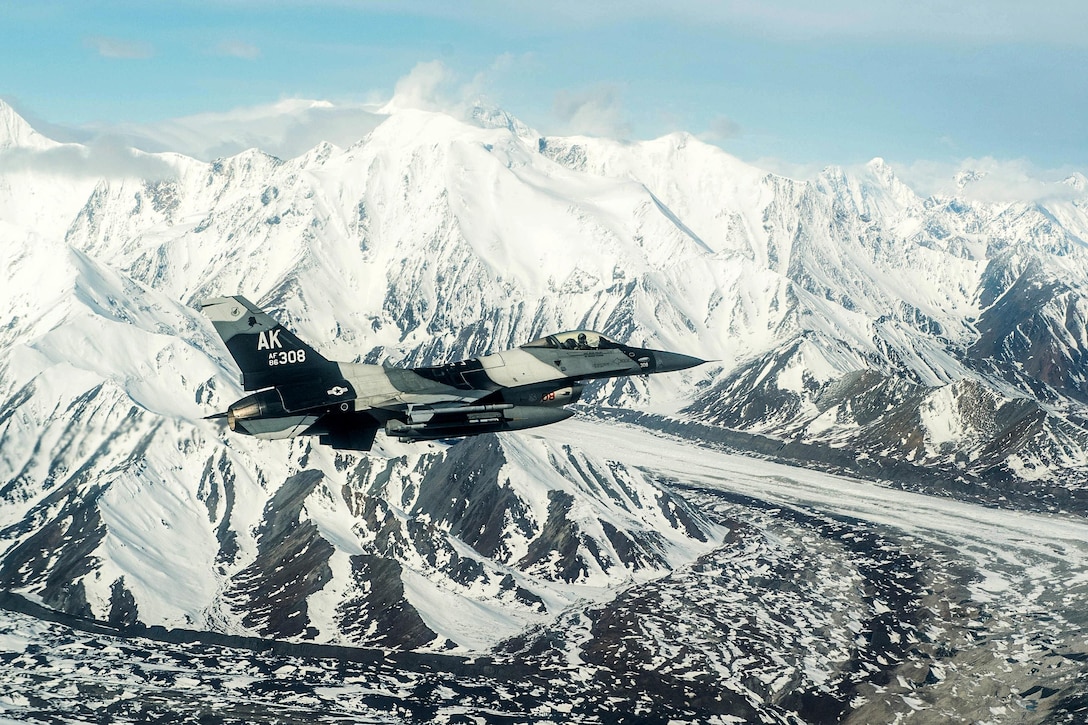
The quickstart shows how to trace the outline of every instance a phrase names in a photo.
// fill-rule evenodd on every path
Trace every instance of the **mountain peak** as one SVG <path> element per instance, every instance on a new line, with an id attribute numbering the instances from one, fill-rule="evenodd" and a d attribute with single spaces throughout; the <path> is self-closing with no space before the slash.
<path id="1" fill-rule="evenodd" d="M 890 187 L 898 183 L 898 179 L 892 167 L 881 157 L 875 157 L 867 163 L 865 168 L 874 179 L 880 181 L 884 187 Z"/>
<path id="2" fill-rule="evenodd" d="M 516 117 L 501 108 L 488 106 L 478 101 L 472 106 L 471 117 L 476 123 L 485 128 L 506 128 L 518 137 L 532 139 L 539 137 L 539 133 Z"/>
<path id="3" fill-rule="evenodd" d="M 957 189 L 961 191 L 971 184 L 979 181 L 987 176 L 987 172 L 970 169 L 966 169 L 959 172 L 955 175 L 955 184 Z"/>
<path id="4" fill-rule="evenodd" d="M 1079 172 L 1075 172 L 1064 179 L 1063 179 L 1062 183 L 1069 186 L 1077 191 L 1082 192 L 1088 191 L 1088 177 Z"/>
<path id="5" fill-rule="evenodd" d="M 48 139 L 37 132 L 7 103 L 0 99 L 0 150 L 15 148 L 42 148 L 54 145 Z"/>

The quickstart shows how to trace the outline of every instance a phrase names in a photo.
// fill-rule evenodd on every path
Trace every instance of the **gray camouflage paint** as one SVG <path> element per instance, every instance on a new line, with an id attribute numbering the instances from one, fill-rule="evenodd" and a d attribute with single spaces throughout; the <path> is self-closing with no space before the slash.
<path id="1" fill-rule="evenodd" d="M 618 344 L 593 331 L 573 331 L 544 337 L 518 348 L 445 365 L 408 369 L 329 361 L 262 310 L 241 296 L 208 299 L 201 304 L 241 371 L 243 389 L 256 392 L 232 404 L 226 412 L 212 417 L 226 417 L 232 430 L 267 440 L 317 434 L 321 443 L 345 450 L 369 450 L 379 429 L 404 441 L 431 440 L 529 428 L 557 422 L 574 414 L 563 407 L 578 401 L 584 380 L 682 370 L 705 362 L 696 357 Z"/>

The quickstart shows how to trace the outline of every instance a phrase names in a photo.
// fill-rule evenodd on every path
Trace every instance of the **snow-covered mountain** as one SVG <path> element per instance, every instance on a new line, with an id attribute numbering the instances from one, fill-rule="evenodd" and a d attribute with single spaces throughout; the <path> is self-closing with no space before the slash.
<path id="1" fill-rule="evenodd" d="M 890 463 L 906 461 L 972 485 L 1056 486 L 1055 499 L 1068 503 L 1067 490 L 1086 483 L 1084 404 L 1088 402 L 1088 302 L 1084 294 L 1088 280 L 1088 198 L 1072 176 L 1066 183 L 1077 195 L 1057 194 L 1049 203 L 978 203 L 962 198 L 918 197 L 878 158 L 856 175 L 829 167 L 814 182 L 797 182 L 757 171 L 688 137 L 676 136 L 633 146 L 590 139 L 543 140 L 542 152 L 567 166 L 598 175 L 640 179 L 692 234 L 714 251 L 707 260 L 733 272 L 725 285 L 709 286 L 700 340 L 729 339 L 722 372 L 686 410 L 699 420 L 784 441 L 811 443 Z"/>
<path id="2" fill-rule="evenodd" d="M 206 296 L 241 293 L 266 307 L 330 358 L 408 364 L 439 362 L 512 347 L 550 331 L 586 327 L 629 341 L 720 361 L 685 373 L 593 385 L 581 405 L 587 414 L 613 405 L 651 412 L 642 421 L 680 431 L 729 431 L 831 457 L 869 461 L 888 472 L 935 473 L 951 482 L 944 492 L 1019 492 L 1016 504 L 1083 510 L 1088 474 L 1087 286 L 1088 193 L 1082 187 L 1046 206 L 917 196 L 879 159 L 857 174 L 833 168 L 807 183 L 765 173 L 683 133 L 637 144 L 585 138 L 542 138 L 504 113 L 480 112 L 468 123 L 440 113 L 398 109 L 349 149 L 324 144 L 288 161 L 253 150 L 209 164 L 177 155 L 132 155 L 154 176 L 74 173 L 63 163 L 86 150 L 52 144 L 0 103 L 0 310 L 0 479 L 0 583 L 58 609 L 121 623 L 141 622 L 334 643 L 483 650 L 582 601 L 608 601 L 626 585 L 662 576 L 718 547 L 727 530 L 641 469 L 529 434 L 473 439 L 454 445 L 404 445 L 381 438 L 373 455 L 337 454 L 304 441 L 267 443 L 236 437 L 201 419 L 240 397 L 235 370 L 214 332 L 192 306 Z"/>

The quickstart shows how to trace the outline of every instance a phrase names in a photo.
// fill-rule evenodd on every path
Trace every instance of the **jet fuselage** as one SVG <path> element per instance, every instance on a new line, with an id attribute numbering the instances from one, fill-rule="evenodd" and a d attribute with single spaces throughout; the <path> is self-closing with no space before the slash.
<path id="1" fill-rule="evenodd" d="M 343 450 L 370 450 L 377 430 L 406 441 L 439 439 L 529 428 L 561 421 L 574 413 L 565 406 L 578 401 L 585 380 L 683 370 L 705 362 L 695 357 L 615 343 L 597 332 L 582 330 L 550 335 L 514 349 L 444 365 L 411 369 L 329 361 L 242 296 L 208 299 L 202 305 L 242 372 L 243 388 L 257 391 L 232 404 L 224 414 L 233 431 L 267 439 L 316 434 L 321 442 Z"/>

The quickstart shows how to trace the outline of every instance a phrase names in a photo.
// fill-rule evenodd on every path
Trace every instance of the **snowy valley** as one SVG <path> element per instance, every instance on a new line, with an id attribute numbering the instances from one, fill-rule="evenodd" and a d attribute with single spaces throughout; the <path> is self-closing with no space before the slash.
<path id="1" fill-rule="evenodd" d="M 54 710 L 140 719 L 164 711 L 245 721 L 288 708 L 285 720 L 365 718 L 378 723 L 432 719 L 777 722 L 1076 722 L 1088 706 L 1082 614 L 1088 587 L 1088 181 L 1071 175 L 1047 203 L 992 203 L 915 194 L 879 159 L 854 173 L 830 167 L 813 181 L 792 180 L 754 168 L 684 133 L 635 144 L 596 138 L 544 138 L 499 112 L 465 118 L 399 109 L 348 149 L 324 144 L 293 160 L 253 151 L 214 161 L 132 151 L 127 174 L 74 173 L 62 163 L 87 149 L 46 139 L 0 102 L 0 377 L 0 666 L 12 674 L 0 688 L 0 716 L 32 720 Z M 406 365 L 435 364 L 516 346 L 548 332 L 579 328 L 716 361 L 681 373 L 589 385 L 575 418 L 546 429 L 446 443 L 405 444 L 380 436 L 373 454 L 335 452 L 307 439 L 263 442 L 233 435 L 206 417 L 241 397 L 236 369 L 197 304 L 202 298 L 238 292 L 263 305 L 329 358 Z M 223 689 L 240 697 L 224 710 Z"/>

